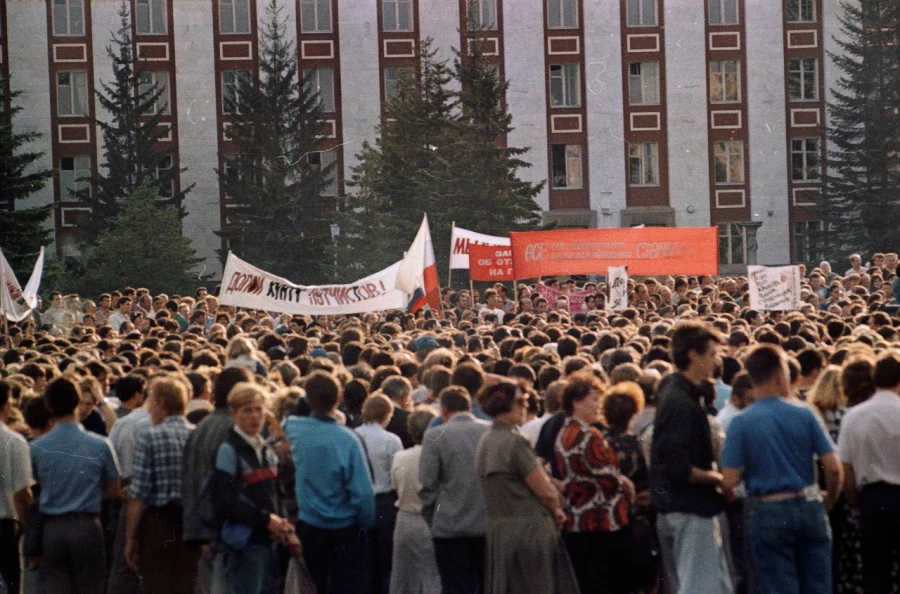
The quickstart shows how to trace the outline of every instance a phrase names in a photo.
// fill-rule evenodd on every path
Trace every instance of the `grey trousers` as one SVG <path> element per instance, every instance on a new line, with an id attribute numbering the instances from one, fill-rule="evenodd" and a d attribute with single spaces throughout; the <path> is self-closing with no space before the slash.
<path id="1" fill-rule="evenodd" d="M 85 514 L 69 514 L 61 516 L 46 516 L 43 525 L 43 551 L 39 591 L 43 594 L 71 593 L 76 594 L 102 594 L 104 587 L 104 540 L 103 531 L 98 516 Z"/>
<path id="2" fill-rule="evenodd" d="M 685 594 L 732 594 L 733 590 L 728 557 L 727 536 L 723 537 L 723 529 L 719 517 L 704 517 L 687 513 L 673 512 L 659 514 L 657 518 L 657 529 L 660 542 L 661 556 L 665 582 L 670 593 Z"/>

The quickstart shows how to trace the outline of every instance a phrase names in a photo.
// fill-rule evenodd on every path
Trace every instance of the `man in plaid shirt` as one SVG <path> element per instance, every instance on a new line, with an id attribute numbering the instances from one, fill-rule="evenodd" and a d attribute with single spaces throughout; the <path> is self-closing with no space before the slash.
<path id="1" fill-rule="evenodd" d="M 181 462 L 185 443 L 193 427 L 185 420 L 184 413 L 188 398 L 188 385 L 186 379 L 172 375 L 152 379 L 148 387 L 149 399 L 147 405 L 153 426 L 140 435 L 135 446 L 126 521 L 126 557 L 128 564 L 142 576 L 142 589 L 145 594 L 166 593 L 193 593 L 197 575 L 200 547 L 182 542 L 182 499 Z"/>

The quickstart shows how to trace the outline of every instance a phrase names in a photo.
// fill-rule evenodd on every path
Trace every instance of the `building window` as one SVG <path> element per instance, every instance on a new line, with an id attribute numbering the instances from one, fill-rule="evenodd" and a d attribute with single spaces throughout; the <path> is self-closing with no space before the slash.
<path id="1" fill-rule="evenodd" d="M 583 187 L 582 174 L 582 147 L 577 145 L 552 144 L 552 187 L 555 189 L 577 189 Z"/>
<path id="2" fill-rule="evenodd" d="M 727 141 L 725 142 L 716 142 L 714 148 L 715 170 L 715 184 L 739 184 L 744 182 L 743 142 L 739 141 Z"/>
<path id="3" fill-rule="evenodd" d="M 548 20 L 548 28 L 578 28 L 578 22 L 577 0 L 547 0 Z"/>
<path id="4" fill-rule="evenodd" d="M 136 30 L 138 34 L 167 34 L 166 4 L 164 0 L 136 0 Z"/>
<path id="5" fill-rule="evenodd" d="M 631 27 L 652 26 L 657 26 L 656 7 L 656 0 L 627 0 L 627 26 Z"/>
<path id="6" fill-rule="evenodd" d="M 710 25 L 732 25 L 738 23 L 738 0 L 709 0 L 709 21 Z"/>
<path id="7" fill-rule="evenodd" d="M 383 25 L 384 31 L 393 31 L 404 32 L 413 30 L 412 21 L 412 0 L 383 0 L 382 4 L 383 8 Z"/>
<path id="8" fill-rule="evenodd" d="M 140 83 L 139 90 L 142 102 L 148 101 L 151 98 L 158 92 L 159 94 L 157 98 L 146 106 L 144 114 L 156 114 L 158 113 L 166 115 L 170 114 L 170 99 L 168 83 L 169 76 L 167 71 L 145 71 L 140 74 Z"/>
<path id="9" fill-rule="evenodd" d="M 399 93 L 399 79 L 400 67 L 388 67 L 384 69 L 384 79 L 385 101 L 390 102 L 396 99 Z"/>
<path id="10" fill-rule="evenodd" d="M 84 35 L 84 11 L 83 0 L 54 0 L 53 5 L 53 21 L 54 35 L 61 36 L 75 36 Z"/>
<path id="11" fill-rule="evenodd" d="M 634 143 L 629 146 L 629 183 L 633 186 L 659 186 L 658 143 Z"/>
<path id="12" fill-rule="evenodd" d="M 810 101 L 817 100 L 818 96 L 817 65 L 817 58 L 799 58 L 789 60 L 789 89 L 790 99 L 794 101 Z"/>
<path id="13" fill-rule="evenodd" d="M 471 0 L 468 4 L 470 12 L 468 21 L 470 30 L 493 30 L 497 29 L 497 17 L 496 0 Z"/>
<path id="14" fill-rule="evenodd" d="M 60 184 L 61 194 L 60 199 L 64 201 L 68 200 L 73 201 L 78 200 L 77 193 L 87 189 L 89 185 L 88 179 L 90 175 L 90 156 L 86 155 L 77 155 L 75 156 L 65 156 L 60 158 Z"/>
<path id="15" fill-rule="evenodd" d="M 807 262 L 811 263 L 820 261 L 823 256 L 822 250 L 824 225 L 822 221 L 798 221 L 794 223 L 794 236 L 795 258 L 795 262 Z"/>
<path id="16" fill-rule="evenodd" d="M 220 33 L 225 34 L 238 34 L 250 32 L 250 7 L 249 0 L 219 0 L 219 21 Z"/>
<path id="17" fill-rule="evenodd" d="M 319 68 L 317 69 L 305 70 L 303 74 L 306 86 L 307 94 L 318 93 L 319 100 L 323 112 L 330 113 L 335 111 L 335 107 L 333 77 L 333 69 L 329 68 Z"/>
<path id="18" fill-rule="evenodd" d="M 710 99 L 712 103 L 728 103 L 740 101 L 740 65 L 738 61 L 734 60 L 711 60 L 709 63 L 709 77 Z"/>
<path id="19" fill-rule="evenodd" d="M 746 263 L 746 229 L 741 223 L 723 223 L 718 225 L 719 233 L 719 263 L 725 265 Z"/>
<path id="20" fill-rule="evenodd" d="M 815 22 L 815 0 L 787 0 L 786 19 L 789 22 Z"/>
<path id="21" fill-rule="evenodd" d="M 336 153 L 333 149 L 328 151 L 314 152 L 309 154 L 307 160 L 311 168 L 320 171 L 324 171 L 336 162 Z M 336 167 L 332 167 L 327 175 L 326 184 L 321 191 L 321 196 L 337 196 L 338 192 L 337 182 Z"/>
<path id="22" fill-rule="evenodd" d="M 251 84 L 251 73 L 247 70 L 239 70 L 235 71 L 222 71 L 222 78 L 223 114 L 236 114 L 241 113 L 241 94 L 245 88 Z"/>
<path id="23" fill-rule="evenodd" d="M 62 116 L 88 116 L 88 98 L 87 71 L 64 71 L 57 73 L 57 115 Z"/>
<path id="24" fill-rule="evenodd" d="M 550 65 L 550 85 L 551 107 L 580 107 L 580 69 L 578 64 L 574 63 L 568 64 L 560 64 Z"/>
<path id="25" fill-rule="evenodd" d="M 174 177 L 172 174 L 172 166 L 173 164 L 171 155 L 166 154 L 158 162 L 154 177 L 159 185 L 160 198 L 170 198 L 174 197 Z"/>
<path id="26" fill-rule="evenodd" d="M 301 0 L 301 33 L 307 33 L 331 32 L 331 0 Z"/>
<path id="27" fill-rule="evenodd" d="M 821 179 L 821 165 L 819 149 L 819 138 L 791 139 L 792 177 L 792 181 L 817 181 Z"/>
<path id="28" fill-rule="evenodd" d="M 659 105 L 659 73 L 658 62 L 654 62 L 633 62 L 629 64 L 629 105 Z"/>

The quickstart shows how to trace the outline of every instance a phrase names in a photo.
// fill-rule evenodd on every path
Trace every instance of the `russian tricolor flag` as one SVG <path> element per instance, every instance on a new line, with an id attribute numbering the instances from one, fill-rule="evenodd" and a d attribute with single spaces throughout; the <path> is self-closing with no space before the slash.
<path id="1" fill-rule="evenodd" d="M 441 316 L 441 309 L 440 286 L 427 216 L 425 215 L 419 230 L 408 251 L 403 259 L 397 276 L 396 287 L 411 296 L 407 309 L 410 313 L 415 313 L 427 304 Z"/>

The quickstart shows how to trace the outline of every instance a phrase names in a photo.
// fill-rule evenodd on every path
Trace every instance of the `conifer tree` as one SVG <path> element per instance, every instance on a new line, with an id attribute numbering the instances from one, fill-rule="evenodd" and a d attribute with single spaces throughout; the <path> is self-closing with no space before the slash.
<path id="1" fill-rule="evenodd" d="M 329 216 L 334 207 L 323 195 L 335 175 L 333 163 L 323 166 L 320 152 L 323 146 L 320 98 L 309 80 L 299 80 L 294 44 L 286 38 L 286 21 L 276 0 L 271 0 L 267 7 L 267 21 L 262 31 L 258 80 L 242 80 L 234 97 L 226 97 L 228 111 L 236 114 L 229 133 L 237 149 L 235 154 L 227 156 L 227 167 L 217 172 L 225 193 L 235 206 L 229 209 L 229 225 L 220 232 L 237 256 L 263 269 L 304 284 L 317 284 L 330 277 L 331 269 L 322 253 L 330 249 Z"/>
<path id="2" fill-rule="evenodd" d="M 52 204 L 46 206 L 29 208 L 17 208 L 17 202 L 30 196 L 44 187 L 53 174 L 52 170 L 35 168 L 35 162 L 43 156 L 42 152 L 22 150 L 24 145 L 34 142 L 41 136 L 36 132 L 16 132 L 14 118 L 22 109 L 19 103 L 23 98 L 20 92 L 12 90 L 8 79 L 0 79 L 0 196 L 5 203 L 0 206 L 0 246 L 10 264 L 17 273 L 27 277 L 41 248 L 52 241 L 52 227 L 47 224 L 53 208 Z"/>
<path id="3" fill-rule="evenodd" d="M 842 3 L 843 13 L 840 17 L 843 36 L 837 39 L 840 50 L 831 56 L 842 74 L 833 89 L 830 103 L 831 125 L 827 130 L 828 154 L 827 188 L 822 201 L 823 213 L 829 225 L 827 253 L 832 259 L 843 260 L 850 252 L 860 252 L 865 260 L 875 252 L 895 249 L 897 229 L 900 225 L 900 91 L 900 4 L 895 0 L 862 0 L 860 4 Z"/>

